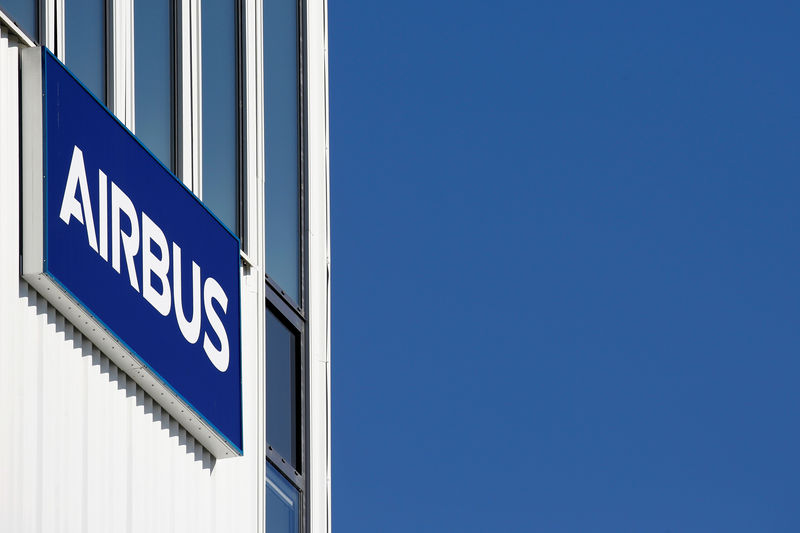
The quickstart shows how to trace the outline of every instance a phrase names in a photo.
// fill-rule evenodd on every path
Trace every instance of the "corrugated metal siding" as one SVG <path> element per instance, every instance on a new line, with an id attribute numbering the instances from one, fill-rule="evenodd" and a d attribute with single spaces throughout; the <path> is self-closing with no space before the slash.
<path id="1" fill-rule="evenodd" d="M 243 457 L 217 461 L 133 382 L 19 277 L 18 240 L 19 223 L 18 48 L 4 30 L 0 39 L 0 424 L 0 532 L 46 531 L 131 532 L 148 531 L 255 531 L 259 530 L 257 492 L 259 485 L 257 449 L 259 409 L 245 399 L 245 451 L 252 450 Z M 243 369 L 245 398 L 257 398 L 255 347 L 245 343 Z M 243 293 L 244 317 L 248 307 L 262 304 L 252 294 Z M 251 331 L 259 325 L 246 319 L 242 329 Z"/>

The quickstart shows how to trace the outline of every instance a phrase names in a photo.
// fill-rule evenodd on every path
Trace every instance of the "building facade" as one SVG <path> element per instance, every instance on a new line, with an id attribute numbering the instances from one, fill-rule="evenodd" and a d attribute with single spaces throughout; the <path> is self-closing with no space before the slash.
<path id="1" fill-rule="evenodd" d="M 330 390 L 330 276 L 327 9 L 326 0 L 0 0 L 0 432 L 0 531 L 171 531 L 324 533 L 331 531 Z M 144 149 L 143 161 L 166 176 L 133 176 L 131 183 L 175 185 L 178 195 L 201 200 L 200 216 L 230 237 L 238 297 L 212 297 L 213 286 L 186 281 L 205 265 L 189 265 L 190 247 L 184 246 L 184 269 L 177 254 L 158 282 L 158 261 L 179 249 L 176 242 L 153 255 L 159 240 L 144 235 L 164 234 L 143 211 L 135 213 L 114 203 L 126 165 L 115 147 L 102 157 L 121 165 L 112 172 L 93 164 L 98 156 L 75 142 L 69 169 L 49 163 L 57 141 L 74 146 L 57 128 L 42 127 L 42 122 L 64 120 L 72 106 L 47 108 L 61 89 L 35 88 L 47 80 L 46 62 L 52 79 L 63 68 L 64 80 L 87 93 L 81 102 L 107 121 L 128 149 Z M 67 184 L 61 203 L 61 221 L 44 216 L 44 224 L 63 224 L 89 240 L 71 265 L 78 274 L 93 272 L 79 263 L 91 253 L 121 280 L 127 267 L 131 286 L 97 291 L 116 317 L 136 317 L 130 297 L 161 312 L 199 354 L 190 367 L 167 371 L 157 365 L 187 357 L 181 348 L 157 350 L 152 361 L 138 345 L 158 345 L 160 332 L 137 322 L 124 333 L 73 287 L 57 282 L 57 297 L 30 274 L 30 236 L 44 231 L 30 209 L 43 164 L 48 185 L 59 171 Z M 205 294 L 206 312 L 235 316 L 227 302 L 239 302 L 237 319 L 225 338 L 224 328 L 201 334 L 197 307 L 189 322 L 188 311 Z M 181 212 L 180 202 L 166 201 L 165 221 L 173 204 L 182 235 L 205 245 L 204 254 L 223 255 L 203 228 Z M 207 414 L 223 403 L 202 380 L 202 372 L 234 375 L 235 396 L 224 399 L 236 413 Z M 44 274 L 55 264 L 53 236 L 44 243 Z M 106 191 L 112 206 L 88 197 Z M 158 194 L 145 186 L 140 203 Z M 158 309 L 154 295 L 166 297 L 166 308 Z M 101 152 L 106 134 L 93 132 Z M 177 383 L 188 383 L 200 404 Z M 80 130 L 84 126 L 81 114 L 71 127 Z M 118 220 L 127 212 L 129 227 Z"/>

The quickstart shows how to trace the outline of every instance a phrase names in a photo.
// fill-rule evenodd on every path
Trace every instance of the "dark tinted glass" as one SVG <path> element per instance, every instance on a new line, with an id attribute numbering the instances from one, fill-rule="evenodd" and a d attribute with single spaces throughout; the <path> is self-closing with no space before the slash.
<path id="1" fill-rule="evenodd" d="M 297 5 L 296 0 L 264 0 L 264 63 L 265 139 L 266 174 L 265 178 L 266 262 L 267 272 L 295 302 L 300 303 L 299 294 L 299 204 L 298 159 L 298 44 Z"/>
<path id="2" fill-rule="evenodd" d="M 173 60 L 173 15 L 172 2 L 167 0 L 136 0 L 134 4 L 135 104 L 135 134 L 169 169 L 175 170 L 173 143 L 175 136 L 174 101 L 173 92 L 174 83 Z"/>
<path id="3" fill-rule="evenodd" d="M 229 0 L 202 0 L 202 128 L 203 200 L 232 231 L 238 232 L 237 119 L 238 115 L 237 94 L 237 53 L 238 47 L 236 37 L 236 2 Z"/>
<path id="4" fill-rule="evenodd" d="M 0 8 L 6 14 L 30 37 L 36 41 L 39 41 L 38 22 L 38 0 L 0 0 Z"/>
<path id="5" fill-rule="evenodd" d="M 268 463 L 267 468 L 266 524 L 266 533 L 297 533 L 299 529 L 299 493 L 273 466 Z"/>
<path id="6" fill-rule="evenodd" d="M 92 92 L 101 101 L 106 102 L 106 23 L 105 0 L 68 0 L 65 4 L 65 56 L 66 64 L 70 69 Z"/>
<path id="7" fill-rule="evenodd" d="M 266 344 L 267 355 L 266 428 L 267 443 L 295 468 L 297 468 L 298 430 L 298 356 L 297 335 L 288 328 L 268 309 L 267 313 Z"/>

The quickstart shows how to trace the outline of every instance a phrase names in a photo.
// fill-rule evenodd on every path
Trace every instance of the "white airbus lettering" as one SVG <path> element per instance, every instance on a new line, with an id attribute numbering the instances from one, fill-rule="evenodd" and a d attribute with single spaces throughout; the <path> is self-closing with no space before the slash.
<path id="1" fill-rule="evenodd" d="M 142 293 L 145 299 L 160 313 L 165 317 L 169 314 L 171 306 L 171 296 L 169 282 L 167 276 L 169 269 L 169 250 L 166 238 L 162 230 L 148 217 L 146 213 L 142 212 Z M 152 285 L 151 273 L 159 278 L 162 289 L 159 293 Z M 160 259 L 156 258 L 151 249 L 151 244 L 156 244 L 160 251 Z"/>
<path id="2" fill-rule="evenodd" d="M 98 185 L 99 193 L 99 254 L 104 260 L 108 261 L 108 226 L 107 213 L 108 209 L 107 204 L 107 177 L 101 169 L 99 172 L 99 181 Z"/>
<path id="3" fill-rule="evenodd" d="M 99 236 L 95 227 L 83 152 L 75 145 L 73 152 L 61 205 L 59 218 L 68 226 L 73 218 L 86 227 L 88 244 L 104 261 L 108 261 L 110 238 L 111 266 L 117 273 L 122 274 L 123 255 L 129 283 L 161 316 L 168 317 L 174 306 L 176 321 L 181 334 L 189 344 L 196 344 L 200 337 L 203 313 L 206 317 L 213 336 L 206 331 L 203 338 L 203 349 L 210 362 L 221 372 L 228 370 L 230 355 L 229 339 L 221 317 L 227 313 L 228 297 L 219 282 L 211 276 L 202 281 L 202 269 L 195 261 L 191 261 L 191 319 L 187 319 L 184 309 L 182 274 L 182 250 L 178 244 L 170 241 L 160 226 L 144 211 L 138 211 L 132 199 L 112 180 L 109 187 L 107 175 L 98 168 L 98 214 Z M 141 253 L 141 291 L 134 259 Z M 109 233 L 108 209 L 110 209 L 111 228 Z M 80 202 L 75 195 L 80 189 Z"/>
<path id="4" fill-rule="evenodd" d="M 223 325 L 213 305 L 213 301 L 217 301 L 221 306 L 223 313 L 227 311 L 227 297 L 220 285 L 214 278 L 208 277 L 204 284 L 204 309 L 211 325 L 220 342 L 220 348 L 218 349 L 213 345 L 207 333 L 204 335 L 203 348 L 207 355 L 216 368 L 222 372 L 227 370 L 229 362 L 229 349 L 227 336 Z"/>
<path id="5" fill-rule="evenodd" d="M 173 243 L 173 291 L 176 317 L 181 331 L 185 338 L 190 344 L 194 344 L 199 338 L 201 322 L 201 300 L 200 293 L 201 271 L 199 265 L 192 260 L 192 317 L 191 321 L 187 321 L 183 308 L 181 275 L 182 277 L 181 248 L 175 243 Z"/>
<path id="6" fill-rule="evenodd" d="M 112 241 L 112 267 L 121 274 L 120 255 L 120 248 L 123 248 L 131 286 L 138 292 L 139 288 L 133 259 L 139 250 L 139 242 L 140 234 L 137 214 L 131 199 L 112 181 L 111 187 Z M 121 230 L 120 217 L 121 212 L 125 215 L 129 222 L 131 232 L 127 234 Z"/>

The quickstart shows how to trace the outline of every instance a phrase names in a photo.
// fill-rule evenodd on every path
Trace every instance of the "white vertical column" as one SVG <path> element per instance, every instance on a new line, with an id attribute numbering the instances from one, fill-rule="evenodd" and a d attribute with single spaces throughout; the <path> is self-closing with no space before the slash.
<path id="1" fill-rule="evenodd" d="M 134 85 L 134 43 L 133 28 L 134 18 L 133 14 L 134 0 L 109 0 L 110 17 L 109 62 L 109 75 L 111 80 L 108 101 L 109 107 L 122 122 L 130 129 L 135 132 Z"/>
<path id="2" fill-rule="evenodd" d="M 47 47 L 52 52 L 58 54 L 60 47 L 57 38 L 57 22 L 56 11 L 57 5 L 61 0 L 44 0 L 40 2 L 40 16 L 39 21 L 40 43 Z M 63 56 L 58 57 L 63 60 Z M 63 45 L 63 36 L 61 42 Z"/>
<path id="3" fill-rule="evenodd" d="M 178 117 L 178 176 L 184 184 L 199 196 L 201 184 L 199 159 L 200 149 L 200 95 L 199 91 L 200 61 L 200 0 L 176 0 L 176 27 L 177 31 L 176 54 L 176 73 Z"/>
<path id="4" fill-rule="evenodd" d="M 56 51 L 58 58 L 63 62 L 65 62 L 66 53 L 65 38 L 65 0 L 54 0 L 49 3 L 54 4 L 54 17 L 48 24 L 54 27 L 55 38 L 54 40 L 55 48 L 50 48 Z"/>
<path id="5" fill-rule="evenodd" d="M 331 528 L 330 393 L 330 245 L 329 222 L 329 173 L 327 6 L 326 0 L 306 0 L 306 54 L 308 222 L 307 235 L 309 266 L 309 308 L 310 390 L 310 471 L 309 475 L 311 531 L 315 533 L 329 532 Z"/>
<path id="6" fill-rule="evenodd" d="M 177 125 L 177 153 L 178 163 L 176 172 L 178 176 L 188 188 L 193 189 L 192 141 L 191 98 L 191 15 L 190 0 L 175 0 L 176 48 L 176 77 L 178 118 Z"/>
<path id="7" fill-rule="evenodd" d="M 192 190 L 198 197 L 202 198 L 202 166 L 201 162 L 202 148 L 202 95 L 201 44 L 202 40 L 201 27 L 201 0 L 191 0 L 191 61 L 190 65 L 191 115 L 192 129 L 191 158 L 193 181 Z"/>
<path id="8" fill-rule="evenodd" d="M 244 115 L 246 156 L 245 163 L 246 215 L 247 224 L 245 235 L 250 260 L 254 262 L 251 273 L 257 298 L 256 368 L 257 378 L 257 454 L 258 462 L 257 471 L 258 531 L 265 531 L 266 473 L 265 457 L 266 411 L 266 345 L 265 326 L 266 322 L 264 277 L 265 253 L 265 224 L 264 189 L 265 185 L 264 140 L 264 130 L 263 45 L 263 0 L 242 0 L 245 7 L 244 35 L 245 103 Z"/>

